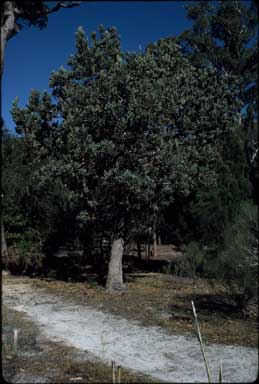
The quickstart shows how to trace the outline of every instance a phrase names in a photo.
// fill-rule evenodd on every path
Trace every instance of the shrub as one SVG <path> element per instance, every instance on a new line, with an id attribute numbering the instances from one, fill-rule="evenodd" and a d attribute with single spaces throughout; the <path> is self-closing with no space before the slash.
<path id="1" fill-rule="evenodd" d="M 8 267 L 12 273 L 25 273 L 29 274 L 37 272 L 42 268 L 44 256 L 41 250 L 39 235 L 36 231 L 30 230 L 25 232 L 19 236 L 16 241 L 9 249 L 9 258 Z"/>
<path id="2" fill-rule="evenodd" d="M 204 259 L 204 254 L 200 247 L 198 243 L 194 241 L 191 241 L 186 247 L 183 258 L 178 264 L 178 266 L 179 274 L 184 275 L 195 278 L 197 273 L 199 274 L 201 273 L 203 269 Z"/>
<path id="3" fill-rule="evenodd" d="M 254 203 L 249 200 L 241 203 L 239 211 L 234 222 L 227 225 L 224 232 L 224 248 L 220 255 L 218 271 L 218 274 L 222 280 L 226 283 L 230 293 L 236 300 L 237 304 L 243 309 L 251 298 L 255 297 L 258 287 L 258 210 Z"/>

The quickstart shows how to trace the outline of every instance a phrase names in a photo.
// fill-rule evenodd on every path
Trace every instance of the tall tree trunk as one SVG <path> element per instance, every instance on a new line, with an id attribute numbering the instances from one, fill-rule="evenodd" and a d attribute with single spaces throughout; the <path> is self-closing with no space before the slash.
<path id="1" fill-rule="evenodd" d="M 146 245 L 146 260 L 148 261 L 150 259 L 151 253 L 151 249 L 149 248 L 151 248 L 149 240 L 148 239 L 148 243 Z"/>
<path id="2" fill-rule="evenodd" d="M 4 267 L 8 267 L 8 254 L 7 245 L 5 237 L 4 226 L 2 216 L 1 218 L 1 253 L 2 261 L 1 259 L 2 264 Z"/>
<path id="3" fill-rule="evenodd" d="M 137 245 L 137 249 L 138 259 L 141 260 L 141 244 L 138 240 Z"/>
<path id="4" fill-rule="evenodd" d="M 123 284 L 122 261 L 124 246 L 124 242 L 122 238 L 118 238 L 118 239 L 113 240 L 112 245 L 110 262 L 109 263 L 108 269 L 108 273 L 106 285 L 106 289 L 109 291 L 120 291 L 125 290 L 125 285 Z"/>
<path id="5" fill-rule="evenodd" d="M 6 43 L 6 40 L 5 40 L 3 35 L 1 30 L 1 78 L 2 78 L 4 63 L 4 55 Z"/>
<path id="6" fill-rule="evenodd" d="M 157 255 L 157 235 L 156 231 L 157 223 L 157 219 L 156 215 L 154 215 L 153 224 L 153 230 L 152 234 L 153 238 L 153 257 L 155 258 Z"/>
<path id="7" fill-rule="evenodd" d="M 5 48 L 8 40 L 12 37 L 18 32 L 20 28 L 19 27 L 16 23 L 15 20 L 17 13 L 17 9 L 16 9 L 13 1 L 6 1 L 3 5 L 3 15 L 1 15 L 1 76 L 2 78 L 4 64 L 4 60 Z"/>
<path id="8" fill-rule="evenodd" d="M 3 3 L 2 8 L 3 13 L 1 16 L 1 55 L 0 70 L 1 80 L 3 75 L 5 48 L 8 40 L 18 32 L 20 28 L 16 23 L 15 20 L 17 13 L 17 9 L 15 9 L 14 1 L 7 1 Z M 7 245 L 5 237 L 4 226 L 2 216 L 1 218 L 1 249 L 2 263 L 6 268 L 8 265 L 8 254 Z"/>

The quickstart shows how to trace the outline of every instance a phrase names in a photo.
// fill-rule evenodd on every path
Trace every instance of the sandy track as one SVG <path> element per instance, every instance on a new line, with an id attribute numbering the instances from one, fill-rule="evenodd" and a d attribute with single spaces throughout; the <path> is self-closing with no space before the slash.
<path id="1" fill-rule="evenodd" d="M 105 314 L 98 310 L 69 302 L 62 302 L 60 298 L 50 295 L 39 289 L 32 288 L 28 280 L 23 279 L 7 278 L 3 284 L 3 303 L 19 311 L 23 311 L 40 326 L 41 331 L 52 340 L 61 340 L 68 345 L 73 346 L 81 350 L 87 350 L 105 361 L 110 362 L 112 358 L 120 365 L 152 376 L 157 379 L 168 382 L 207 382 L 206 372 L 200 348 L 197 339 L 180 335 L 169 335 L 159 327 L 143 327 L 136 322 Z M 223 382 L 251 382 L 256 379 L 258 371 L 258 349 L 236 346 L 226 346 L 215 344 L 209 344 L 206 348 L 212 374 L 212 378 L 214 382 L 218 381 L 218 374 L 220 359 L 221 357 L 223 362 Z"/>

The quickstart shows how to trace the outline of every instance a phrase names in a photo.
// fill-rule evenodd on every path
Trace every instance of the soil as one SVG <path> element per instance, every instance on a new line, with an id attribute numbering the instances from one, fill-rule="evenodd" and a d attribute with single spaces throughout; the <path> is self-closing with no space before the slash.
<path id="1" fill-rule="evenodd" d="M 66 345 L 61 341 L 55 341 L 45 336 L 36 324 L 24 313 L 10 309 L 4 305 L 2 309 L 2 373 L 4 380 L 8 383 L 58 383 L 112 383 L 112 370 L 110 364 L 105 364 L 99 359 L 88 351 L 83 351 L 74 347 Z M 121 367 L 121 377 L 124 383 L 153 383 L 152 378 L 126 369 Z M 18 329 L 18 344 L 16 352 L 13 346 L 13 337 L 14 329 Z"/>
<path id="2" fill-rule="evenodd" d="M 32 284 L 36 287 L 45 288 L 48 293 L 57 294 L 66 299 L 71 299 L 76 303 L 97 308 L 105 312 L 120 316 L 128 319 L 140 321 L 142 325 L 163 327 L 169 333 L 193 334 L 194 330 L 191 301 L 194 301 L 204 339 L 210 342 L 222 343 L 228 345 L 232 344 L 244 346 L 258 347 L 258 304 L 252 304 L 250 310 L 249 317 L 244 315 L 227 296 L 226 289 L 214 280 L 200 279 L 194 279 L 156 273 L 146 273 L 125 276 L 127 291 L 120 293 L 108 293 L 94 282 L 66 282 L 53 279 L 33 279 Z"/>
<path id="3" fill-rule="evenodd" d="M 198 341 L 193 336 L 193 327 L 190 312 L 190 301 L 194 299 L 209 360 L 214 380 L 218 375 L 219 360 L 221 355 L 223 362 L 223 377 L 226 382 L 251 381 L 256 378 L 258 362 L 257 349 L 240 346 L 247 345 L 257 347 L 256 321 L 249 319 L 242 319 L 229 302 L 221 312 L 216 305 L 214 317 L 211 308 L 204 304 L 212 294 L 223 300 L 222 287 L 216 287 L 203 280 L 194 281 L 177 277 L 155 274 L 140 277 L 128 277 L 127 292 L 120 294 L 107 293 L 101 288 L 92 283 L 79 283 L 34 279 L 5 278 L 3 289 L 5 303 L 19 311 L 25 311 L 39 326 L 46 337 L 64 342 L 66 345 L 90 352 L 107 362 L 113 359 L 124 367 L 148 374 L 157 380 L 171 382 L 202 382 L 207 381 L 206 373 Z M 211 344 L 211 341 L 216 341 L 229 345 Z M 200 310 L 198 304 L 202 303 Z"/>

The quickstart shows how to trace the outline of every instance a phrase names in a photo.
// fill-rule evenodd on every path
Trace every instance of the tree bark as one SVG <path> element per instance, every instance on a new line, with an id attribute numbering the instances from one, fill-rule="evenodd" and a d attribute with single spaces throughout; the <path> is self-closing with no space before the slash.
<path id="1" fill-rule="evenodd" d="M 123 284 L 122 261 L 124 245 L 124 242 L 122 238 L 117 239 L 113 240 L 111 252 L 111 256 L 108 268 L 108 273 L 106 285 L 106 289 L 111 292 L 116 291 L 121 291 L 125 290 L 125 285 Z"/>
<path id="2" fill-rule="evenodd" d="M 153 257 L 155 258 L 157 255 L 157 237 L 156 228 L 157 220 L 156 215 L 154 215 L 153 226 L 153 234 L 152 232 L 153 238 Z"/>
<path id="3" fill-rule="evenodd" d="M 2 78 L 4 63 L 4 58 L 5 48 L 8 40 L 18 33 L 20 29 L 19 25 L 16 22 L 16 18 L 24 16 L 23 10 L 23 6 L 21 4 L 20 9 L 17 5 L 15 1 L 5 1 L 2 7 L 1 24 L 1 76 Z M 35 17 L 39 17 L 44 15 L 48 15 L 58 11 L 62 8 L 71 8 L 81 4 L 81 1 L 59 1 L 51 8 L 46 8 L 44 12 L 44 10 L 35 13 Z"/>
<path id="4" fill-rule="evenodd" d="M 141 260 L 141 244 L 138 240 L 137 245 L 137 249 L 138 259 Z"/>
<path id="5" fill-rule="evenodd" d="M 4 5 L 3 15 L 1 15 L 1 69 L 1 76 L 2 78 L 4 64 L 4 60 L 5 48 L 8 40 L 16 34 L 19 30 L 19 28 L 15 21 L 17 14 L 18 10 L 14 7 L 14 2 L 12 1 L 7 1 Z"/>
<path id="6" fill-rule="evenodd" d="M 147 261 L 151 259 L 150 258 L 152 257 L 152 247 L 150 241 L 148 241 L 148 243 L 146 245 L 146 259 Z"/>
<path id="7" fill-rule="evenodd" d="M 8 266 L 8 254 L 7 245 L 5 237 L 4 226 L 2 216 L 1 218 L 1 251 L 2 265 L 7 268 Z"/>

